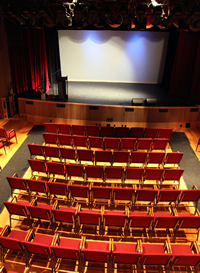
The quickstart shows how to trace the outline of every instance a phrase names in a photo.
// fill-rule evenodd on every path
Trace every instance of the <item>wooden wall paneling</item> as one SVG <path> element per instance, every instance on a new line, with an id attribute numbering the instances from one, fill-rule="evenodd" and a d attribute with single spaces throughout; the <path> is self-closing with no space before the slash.
<path id="1" fill-rule="evenodd" d="M 162 107 L 133 107 L 101 105 L 90 105 L 74 103 L 68 103 L 51 101 L 29 100 L 26 100 L 26 109 L 27 119 L 35 120 L 34 116 L 47 122 L 50 120 L 53 122 L 56 120 L 61 120 L 73 124 L 72 120 L 78 121 L 82 124 L 93 124 L 100 123 L 103 125 L 109 124 L 118 126 L 131 124 L 135 124 L 135 126 L 154 127 L 158 124 L 165 124 L 169 128 L 171 123 L 176 127 L 185 127 L 186 123 L 190 123 L 191 126 L 196 126 L 199 118 L 199 107 L 193 107 L 192 109 L 198 109 L 196 110 L 191 110 L 191 107 L 168 107 L 170 108 Z M 20 115 L 24 110 L 24 104 L 20 101 L 24 99 L 19 99 Z M 133 111 L 125 111 L 125 109 L 133 109 Z"/>

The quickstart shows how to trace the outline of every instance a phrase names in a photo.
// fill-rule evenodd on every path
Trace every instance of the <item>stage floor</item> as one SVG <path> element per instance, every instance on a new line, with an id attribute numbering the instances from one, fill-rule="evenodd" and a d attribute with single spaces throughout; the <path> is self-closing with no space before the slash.
<path id="1" fill-rule="evenodd" d="M 117 83 L 77 82 L 68 82 L 68 102 L 76 103 L 108 105 L 115 105 L 132 106 L 132 98 L 155 99 L 157 100 L 156 106 L 194 106 L 198 104 L 197 101 L 192 101 L 188 99 L 182 99 L 174 97 L 169 95 L 167 90 L 163 89 L 161 85 L 155 84 L 146 84 L 124 83 Z M 58 100 L 56 89 L 50 91 L 51 96 L 47 97 L 48 100 Z"/>

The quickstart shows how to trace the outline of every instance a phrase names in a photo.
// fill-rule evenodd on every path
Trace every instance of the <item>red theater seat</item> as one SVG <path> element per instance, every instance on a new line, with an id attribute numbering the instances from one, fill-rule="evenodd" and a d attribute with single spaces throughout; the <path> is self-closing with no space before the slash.
<path id="1" fill-rule="evenodd" d="M 119 150 L 120 146 L 120 140 L 119 138 L 109 137 L 105 137 L 104 140 L 104 148 L 107 149 L 112 149 Z"/>
<path id="2" fill-rule="evenodd" d="M 45 160 L 44 146 L 39 144 L 28 144 L 28 146 L 30 153 L 30 158 L 34 157 L 34 155 L 37 159 L 37 156 L 41 156 L 43 160 L 44 158 Z"/>
<path id="3" fill-rule="evenodd" d="M 45 145 L 48 144 L 52 145 L 56 145 L 60 144 L 58 142 L 58 135 L 55 133 L 42 133 L 45 144 Z"/>
<path id="4" fill-rule="evenodd" d="M 89 136 L 88 139 L 88 141 L 89 149 L 93 148 L 104 149 L 104 138 L 102 137 Z"/>
<path id="5" fill-rule="evenodd" d="M 133 138 L 142 138 L 143 137 L 144 129 L 145 128 L 137 127 L 133 127 L 131 128 L 130 129 L 130 137 Z"/>
<path id="6" fill-rule="evenodd" d="M 99 126 L 97 125 L 86 125 L 86 135 L 89 136 L 94 136 L 98 137 L 99 135 Z"/>
<path id="7" fill-rule="evenodd" d="M 32 254 L 42 256 L 42 259 L 44 259 L 44 257 L 47 257 L 50 262 L 51 256 L 51 247 L 50 249 L 53 240 L 53 236 L 42 234 L 34 234 L 33 239 L 32 241 L 22 241 L 22 244 L 26 252 L 26 267 L 29 267 L 29 263 L 31 258 L 32 258 Z"/>
<path id="8" fill-rule="evenodd" d="M 85 133 L 85 126 L 83 125 L 71 125 L 72 130 L 72 134 L 75 135 L 83 135 L 84 137 Z"/>
<path id="9" fill-rule="evenodd" d="M 129 150 L 133 151 L 131 150 L 136 150 L 137 139 L 135 138 L 121 138 L 121 150 Z"/>
<path id="10" fill-rule="evenodd" d="M 58 132 L 61 134 L 66 134 L 71 135 L 72 131 L 71 125 L 67 124 L 58 124 Z"/>
<path id="11" fill-rule="evenodd" d="M 44 125 L 46 132 L 50 133 L 54 133 L 57 134 L 58 132 L 58 125 L 55 123 L 44 123 Z"/>
<path id="12" fill-rule="evenodd" d="M 18 143 L 17 140 L 17 138 L 15 130 L 13 128 L 11 131 L 7 131 L 3 128 L 1 126 L 0 131 L 0 137 L 5 138 L 5 140 L 9 145 L 10 143 L 10 140 L 15 137 L 16 143 Z M 1 148 L 4 147 L 4 146 L 1 142 Z M 10 149 L 10 144 L 9 146 Z M 5 152 L 5 149 L 4 150 Z"/>

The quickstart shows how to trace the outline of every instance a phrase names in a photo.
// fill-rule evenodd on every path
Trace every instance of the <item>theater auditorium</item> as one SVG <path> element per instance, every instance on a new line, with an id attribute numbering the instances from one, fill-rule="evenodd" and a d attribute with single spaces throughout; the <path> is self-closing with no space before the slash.
<path id="1" fill-rule="evenodd" d="M 185 1 L 169 0 L 69 0 L 2 0 L 0 4 L 0 181 L 0 273 L 55 273 L 62 272 L 101 273 L 200 272 L 200 207 L 199 203 L 200 193 L 200 82 L 199 78 L 200 64 L 200 3 L 196 0 Z"/>

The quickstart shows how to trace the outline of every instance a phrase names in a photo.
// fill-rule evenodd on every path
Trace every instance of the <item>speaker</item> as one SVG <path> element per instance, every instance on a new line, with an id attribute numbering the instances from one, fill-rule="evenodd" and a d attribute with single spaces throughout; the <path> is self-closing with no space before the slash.
<path id="1" fill-rule="evenodd" d="M 145 100 L 145 105 L 148 106 L 155 106 L 157 103 L 157 99 L 155 98 L 150 98 Z"/>
<path id="2" fill-rule="evenodd" d="M 144 99 L 142 98 L 133 98 L 132 101 L 132 106 L 143 106 L 144 104 Z"/>

